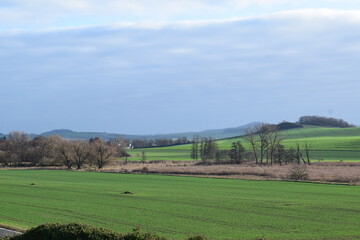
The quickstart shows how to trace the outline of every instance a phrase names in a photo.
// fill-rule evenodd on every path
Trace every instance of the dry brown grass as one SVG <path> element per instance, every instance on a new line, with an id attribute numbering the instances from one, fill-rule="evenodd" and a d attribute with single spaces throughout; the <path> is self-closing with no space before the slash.
<path id="1" fill-rule="evenodd" d="M 133 162 L 126 165 L 119 163 L 117 165 L 109 166 L 101 171 L 110 172 L 118 172 L 122 173 L 126 172 L 135 173 L 150 173 L 161 174 L 184 175 L 214 177 L 244 179 L 265 180 L 289 180 L 290 178 L 291 169 L 293 165 L 274 165 L 270 166 L 264 165 L 261 166 L 253 164 L 231 165 L 232 164 L 202 165 L 197 165 L 193 162 L 168 162 L 146 163 L 135 163 Z M 314 163 L 307 167 L 308 175 L 308 181 L 330 182 L 345 183 L 360 185 L 360 163 L 343 163 L 322 162 L 320 163 Z"/>
<path id="2" fill-rule="evenodd" d="M 100 170 L 102 172 L 131 173 L 150 173 L 155 174 L 178 175 L 206 177 L 257 180 L 291 180 L 291 170 L 294 165 L 261 165 L 263 166 L 248 163 L 239 165 L 229 164 L 199 165 L 194 162 L 180 162 L 159 161 L 150 163 L 130 162 L 125 165 L 121 162 L 117 162 Z M 308 174 L 307 181 L 335 183 L 344 183 L 354 185 L 360 185 L 360 163 L 355 162 L 351 163 L 341 162 L 317 162 L 307 166 L 307 172 Z M 23 167 L 9 168 L 3 168 L 4 169 L 23 169 L 46 170 L 66 170 L 66 167 Z M 81 171 L 99 171 L 96 167 L 88 167 L 83 168 Z"/>

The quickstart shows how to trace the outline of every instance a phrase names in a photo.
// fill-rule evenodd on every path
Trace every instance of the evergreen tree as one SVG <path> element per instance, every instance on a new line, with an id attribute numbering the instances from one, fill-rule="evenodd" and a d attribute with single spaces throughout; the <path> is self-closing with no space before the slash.
<path id="1" fill-rule="evenodd" d="M 238 142 L 233 142 L 232 145 L 229 155 L 232 162 L 233 163 L 237 164 L 241 164 L 244 158 L 245 149 L 241 143 L 240 141 L 236 141 Z"/>
<path id="2" fill-rule="evenodd" d="M 196 161 L 198 160 L 199 156 L 199 136 L 195 135 L 197 136 L 194 136 L 192 142 L 191 157 L 193 159 Z"/>

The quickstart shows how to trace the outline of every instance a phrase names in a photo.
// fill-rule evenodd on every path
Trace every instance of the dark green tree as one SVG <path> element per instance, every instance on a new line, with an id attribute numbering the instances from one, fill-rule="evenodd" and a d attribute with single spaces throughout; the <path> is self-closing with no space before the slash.
<path id="1" fill-rule="evenodd" d="M 200 147 L 200 156 L 202 160 L 202 161 L 206 162 L 215 159 L 216 154 L 217 150 L 218 149 L 217 144 L 214 139 L 210 138 L 204 138 L 201 140 Z"/>
<path id="2" fill-rule="evenodd" d="M 197 135 L 193 137 L 192 141 L 191 158 L 195 160 L 196 161 L 198 160 L 199 156 L 199 141 L 200 139 L 198 135 Z"/>
<path id="3" fill-rule="evenodd" d="M 236 141 L 238 142 L 233 142 L 232 145 L 229 155 L 232 163 L 239 164 L 241 164 L 242 163 L 244 159 L 245 149 L 241 143 L 240 141 Z"/>

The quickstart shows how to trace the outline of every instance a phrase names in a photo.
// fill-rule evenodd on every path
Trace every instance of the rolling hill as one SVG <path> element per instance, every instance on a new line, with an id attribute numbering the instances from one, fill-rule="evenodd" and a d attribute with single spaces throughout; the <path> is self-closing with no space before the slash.
<path id="1" fill-rule="evenodd" d="M 100 132 L 78 132 L 66 129 L 61 129 L 45 132 L 39 135 L 46 136 L 58 135 L 67 139 L 82 139 L 86 140 L 97 137 L 107 140 L 121 137 L 129 140 L 136 139 L 145 139 L 168 138 L 173 138 L 186 137 L 190 140 L 194 135 L 198 135 L 201 137 L 211 137 L 216 139 L 220 139 L 225 138 L 237 136 L 244 134 L 246 128 L 259 124 L 259 122 L 253 122 L 242 126 L 220 129 L 213 129 L 195 132 L 190 132 L 172 133 L 166 134 L 144 135 L 135 135 L 123 134 Z"/>
<path id="2" fill-rule="evenodd" d="M 323 160 L 336 161 L 360 161 L 360 127 L 348 128 L 332 128 L 322 127 L 306 126 L 302 128 L 281 131 L 281 135 L 284 139 L 282 143 L 284 144 L 286 148 L 294 147 L 298 144 L 303 145 L 306 143 L 311 147 L 311 159 L 317 161 Z M 185 144 L 176 146 L 157 148 L 135 149 L 131 149 L 129 153 L 133 156 L 130 160 L 140 160 L 139 153 L 145 150 L 148 160 L 171 160 L 180 161 L 191 160 L 190 155 L 191 144 Z M 240 140 L 247 150 L 251 148 L 245 140 L 238 136 L 238 137 L 216 140 L 220 149 L 230 149 L 231 144 Z"/>

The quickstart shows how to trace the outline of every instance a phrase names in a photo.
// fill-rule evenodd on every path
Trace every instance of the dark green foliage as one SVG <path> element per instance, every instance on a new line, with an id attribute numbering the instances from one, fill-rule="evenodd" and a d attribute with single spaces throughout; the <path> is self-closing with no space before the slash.
<path id="1" fill-rule="evenodd" d="M 140 228 L 135 228 L 133 231 L 133 232 L 127 234 L 122 237 L 121 240 L 166 240 L 166 238 L 158 236 L 158 235 L 151 233 L 145 232 L 145 233 L 140 231 Z"/>
<path id="2" fill-rule="evenodd" d="M 82 224 L 75 223 L 65 224 L 56 224 L 50 223 L 48 224 L 43 224 L 37 227 L 31 229 L 21 235 L 10 238 L 10 240 L 72 240 L 118 240 L 123 239 L 123 235 L 112 231 L 99 228 L 95 228 L 91 226 Z"/>
<path id="3" fill-rule="evenodd" d="M 216 151 L 218 150 L 217 142 L 214 139 L 210 138 L 202 138 L 200 144 L 200 156 L 203 162 L 206 162 L 215 159 L 216 155 Z"/>
<path id="4" fill-rule="evenodd" d="M 201 235 L 197 235 L 195 236 L 191 236 L 186 240 L 208 240 L 210 239 L 205 236 Z"/>
<path id="5" fill-rule="evenodd" d="M 229 158 L 229 152 L 231 151 L 227 150 L 217 150 L 215 156 L 216 161 L 219 162 L 226 162 Z"/>
<path id="6" fill-rule="evenodd" d="M 238 142 L 233 142 L 231 147 L 230 154 L 230 158 L 232 162 L 233 163 L 238 164 L 242 163 L 243 159 L 244 159 L 245 149 L 241 143 L 240 141 L 236 141 Z"/>
<path id="7" fill-rule="evenodd" d="M 100 228 L 95 228 L 91 226 L 77 223 L 61 224 L 51 223 L 43 224 L 29 230 L 21 235 L 15 236 L 8 238 L 0 238 L 0 240 L 167 240 L 166 238 L 158 236 L 157 234 L 146 232 L 142 232 L 139 227 L 135 228 L 131 233 L 123 234 L 118 233 L 108 230 Z M 208 240 L 208 238 L 204 236 L 191 236 L 186 240 Z"/>
<path id="8" fill-rule="evenodd" d="M 299 118 L 299 123 L 301 124 L 308 125 L 312 125 L 330 127 L 335 127 L 344 128 L 355 127 L 355 125 L 351 124 L 350 124 L 342 119 L 338 119 L 325 117 L 321 116 L 303 116 Z"/>
<path id="9" fill-rule="evenodd" d="M 276 126 L 279 131 L 291 129 L 297 128 L 301 128 L 305 127 L 301 124 L 297 123 L 293 123 L 284 121 L 285 122 L 282 122 L 276 125 Z"/>
<path id="10" fill-rule="evenodd" d="M 192 140 L 191 157 L 193 160 L 197 161 L 199 157 L 199 140 L 200 142 L 199 136 L 194 136 Z"/>

